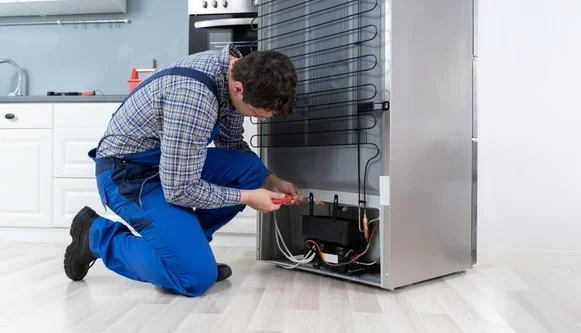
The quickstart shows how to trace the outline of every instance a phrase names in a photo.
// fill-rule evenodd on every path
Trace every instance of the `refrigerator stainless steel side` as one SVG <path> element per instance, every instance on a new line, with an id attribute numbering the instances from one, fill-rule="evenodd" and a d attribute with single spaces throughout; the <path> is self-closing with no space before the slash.
<path id="1" fill-rule="evenodd" d="M 475 243 L 476 142 L 473 138 L 474 107 L 474 0 L 366 1 L 343 0 L 331 3 L 326 1 L 266 0 L 258 4 L 259 50 L 275 49 L 290 56 L 299 74 L 299 113 L 286 123 L 268 121 L 258 125 L 258 135 L 254 142 L 267 166 L 277 175 L 295 182 L 307 194 L 312 193 L 316 199 L 332 202 L 336 195 L 344 210 L 360 211 L 363 201 L 369 220 L 378 218 L 376 232 L 370 242 L 370 249 L 361 260 L 378 264 L 379 271 L 353 275 L 311 264 L 299 264 L 296 269 L 391 289 L 469 269 L 476 260 Z M 283 266 L 289 264 L 277 245 L 274 216 L 291 253 L 305 253 L 301 216 L 308 214 L 308 207 L 284 207 L 275 214 L 258 214 L 257 241 L 257 259 Z"/>
<path id="2" fill-rule="evenodd" d="M 389 243 L 389 286 L 393 288 L 467 269 L 472 266 L 471 208 L 472 204 L 472 76 L 473 0 L 410 1 L 394 0 L 392 7 L 392 44 L 391 139 L 390 151 L 391 157 L 391 195 Z"/>

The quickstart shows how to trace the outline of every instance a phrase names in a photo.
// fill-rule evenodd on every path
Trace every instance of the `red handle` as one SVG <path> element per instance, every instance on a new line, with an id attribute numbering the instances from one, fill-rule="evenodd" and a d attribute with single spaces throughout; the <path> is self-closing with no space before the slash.
<path id="1" fill-rule="evenodd" d="M 276 198 L 273 198 L 272 200 L 273 204 L 288 204 L 292 202 L 293 198 L 293 196 L 289 195 L 285 195 L 285 197 L 280 199 Z"/>

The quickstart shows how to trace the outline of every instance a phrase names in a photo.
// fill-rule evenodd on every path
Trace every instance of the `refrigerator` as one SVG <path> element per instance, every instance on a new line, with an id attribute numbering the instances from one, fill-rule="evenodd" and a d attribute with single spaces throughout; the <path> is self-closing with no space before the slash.
<path id="1" fill-rule="evenodd" d="M 273 213 L 258 213 L 257 218 L 256 259 L 286 269 L 291 269 L 391 290 L 412 284 L 468 270 L 477 262 L 477 192 L 476 7 L 475 0 L 364 0 L 254 0 L 259 13 L 252 24 L 258 33 L 258 50 L 277 50 L 289 56 L 297 72 L 298 106 L 290 119 L 271 119 L 256 123 L 258 130 L 250 141 L 272 173 L 296 184 L 308 199 L 305 205 L 285 206 Z"/>

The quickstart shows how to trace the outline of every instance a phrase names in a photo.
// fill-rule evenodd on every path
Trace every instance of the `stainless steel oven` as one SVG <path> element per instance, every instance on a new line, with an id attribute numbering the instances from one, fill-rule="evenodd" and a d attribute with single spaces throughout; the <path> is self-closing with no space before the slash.
<path id="1" fill-rule="evenodd" d="M 257 50 L 257 32 L 256 25 L 257 9 L 256 4 L 257 0 L 188 0 L 189 22 L 189 54 L 191 54 L 212 49 L 220 49 L 229 43 L 236 45 L 243 55 L 253 52 Z"/>

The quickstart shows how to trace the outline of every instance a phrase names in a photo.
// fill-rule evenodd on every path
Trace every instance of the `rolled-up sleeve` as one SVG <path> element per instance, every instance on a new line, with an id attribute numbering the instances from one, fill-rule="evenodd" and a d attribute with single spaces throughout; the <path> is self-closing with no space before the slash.
<path id="1" fill-rule="evenodd" d="M 201 176 L 207 153 L 207 144 L 216 120 L 218 104 L 212 93 L 202 83 L 197 83 L 192 86 L 173 90 L 165 94 L 162 101 L 163 114 L 161 142 L 160 176 L 165 197 L 168 202 L 185 207 L 206 209 L 237 205 L 240 200 L 240 190 L 216 185 L 203 180 Z"/>

